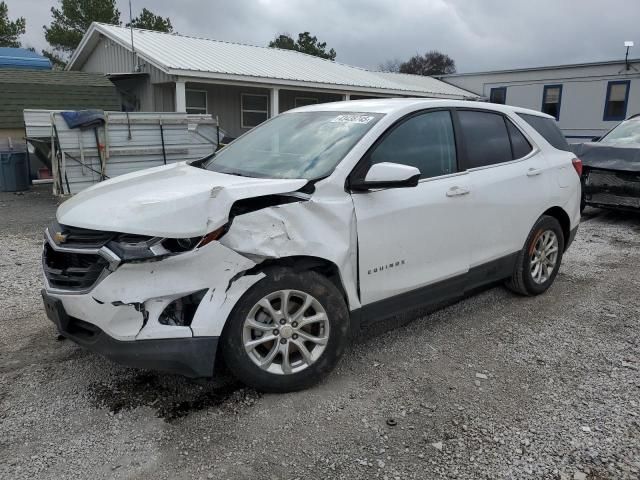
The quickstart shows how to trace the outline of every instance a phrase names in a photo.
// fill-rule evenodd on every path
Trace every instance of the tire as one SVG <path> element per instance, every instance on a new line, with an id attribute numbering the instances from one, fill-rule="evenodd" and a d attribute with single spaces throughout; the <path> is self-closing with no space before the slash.
<path id="1" fill-rule="evenodd" d="M 563 231 L 557 219 L 543 214 L 536 222 L 528 236 L 524 246 L 518 255 L 513 275 L 506 283 L 507 288 L 518 294 L 529 296 L 542 294 L 551 286 L 558 272 L 563 256 L 565 241 Z M 548 248 L 543 257 L 539 256 L 539 249 L 545 242 L 555 244 L 555 255 L 552 269 L 550 265 L 554 247 Z M 537 264 L 540 270 L 535 269 Z M 555 243 L 552 242 L 555 237 Z"/>
<path id="2" fill-rule="evenodd" d="M 342 294 L 329 279 L 313 271 L 296 272 L 287 268 L 274 268 L 265 271 L 266 276 L 249 289 L 236 304 L 224 328 L 221 340 L 223 357 L 228 368 L 235 377 L 245 384 L 263 392 L 283 393 L 305 389 L 315 384 L 334 369 L 349 342 L 349 314 Z M 287 305 L 288 315 L 282 315 L 282 304 Z M 307 301 L 309 306 L 300 314 Z M 286 352 L 288 361 L 284 361 Z M 305 355 L 300 345 L 306 350 Z"/>

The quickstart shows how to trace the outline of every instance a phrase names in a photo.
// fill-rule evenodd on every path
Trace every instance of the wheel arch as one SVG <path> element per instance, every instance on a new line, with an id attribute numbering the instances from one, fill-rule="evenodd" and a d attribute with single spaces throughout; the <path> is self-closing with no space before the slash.
<path id="1" fill-rule="evenodd" d="M 570 218 L 566 211 L 561 207 L 555 206 L 546 210 L 542 215 L 550 216 L 556 219 L 560 223 L 562 230 L 564 239 L 565 251 L 568 246 L 568 241 L 570 237 L 571 233 L 571 225 Z"/>
<path id="2" fill-rule="evenodd" d="M 265 260 L 251 269 L 248 273 L 260 272 L 267 269 L 280 267 L 287 268 L 297 271 L 314 271 L 322 275 L 332 282 L 340 292 L 348 308 L 349 301 L 340 271 L 339 267 L 331 261 L 321 257 L 301 255 L 290 256 L 277 258 L 270 258 Z"/>

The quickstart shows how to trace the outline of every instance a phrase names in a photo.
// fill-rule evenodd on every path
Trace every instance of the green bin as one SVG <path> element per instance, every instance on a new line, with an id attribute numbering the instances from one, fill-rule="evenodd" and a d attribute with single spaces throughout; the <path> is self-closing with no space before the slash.
<path id="1" fill-rule="evenodd" d="M 6 152 L 0 152 L 0 191 L 10 192 L 23 191 L 29 188 L 30 181 L 28 160 L 26 152 Z"/>

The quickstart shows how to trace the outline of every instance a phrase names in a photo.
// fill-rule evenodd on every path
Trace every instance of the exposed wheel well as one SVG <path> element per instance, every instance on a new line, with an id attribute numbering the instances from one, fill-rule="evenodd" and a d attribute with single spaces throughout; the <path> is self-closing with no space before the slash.
<path id="1" fill-rule="evenodd" d="M 341 293 L 345 301 L 346 305 L 349 305 L 348 299 L 337 265 L 330 261 L 319 257 L 307 256 L 292 256 L 265 260 L 251 269 L 253 271 L 258 271 L 273 267 L 284 267 L 293 269 L 295 271 L 314 271 L 322 275 L 331 281 Z"/>
<path id="2" fill-rule="evenodd" d="M 560 207 L 556 206 L 549 209 L 544 212 L 543 215 L 547 215 L 556 218 L 560 224 L 563 232 L 565 248 L 568 247 L 567 242 L 570 236 L 570 219 L 568 215 L 565 210 Z"/>

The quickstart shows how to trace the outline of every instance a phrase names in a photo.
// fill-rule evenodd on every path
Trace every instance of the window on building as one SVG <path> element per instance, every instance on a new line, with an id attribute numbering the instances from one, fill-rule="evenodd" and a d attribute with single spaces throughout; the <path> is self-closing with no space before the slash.
<path id="1" fill-rule="evenodd" d="M 188 114 L 207 114 L 207 92 L 203 90 L 191 90 L 187 89 L 185 93 L 186 95 L 186 110 Z"/>
<path id="2" fill-rule="evenodd" d="M 542 112 L 552 116 L 557 120 L 559 120 L 560 115 L 562 91 L 562 85 L 546 85 L 543 90 L 542 107 Z"/>
<path id="3" fill-rule="evenodd" d="M 256 94 L 241 94 L 241 122 L 242 128 L 252 128 L 260 124 L 269 118 L 268 106 L 269 107 L 268 95 Z"/>
<path id="4" fill-rule="evenodd" d="M 541 116 L 521 113 L 517 114 L 528 123 L 532 127 L 550 144 L 557 149 L 567 151 L 571 151 L 569 144 L 554 120 L 547 118 Z"/>
<path id="5" fill-rule="evenodd" d="M 497 164 L 513 160 L 510 139 L 504 119 L 502 115 L 488 112 L 462 110 L 457 113 L 466 149 L 468 163 L 467 168 L 474 168 Z"/>
<path id="6" fill-rule="evenodd" d="M 629 93 L 630 83 L 627 79 L 626 81 L 608 81 L 603 121 L 620 121 L 625 119 L 626 115 L 628 97 Z"/>
<path id="7" fill-rule="evenodd" d="M 318 104 L 319 102 L 317 98 L 307 97 L 296 97 L 295 99 L 295 103 L 294 103 L 296 108 L 309 105 Z"/>
<path id="8" fill-rule="evenodd" d="M 501 104 L 505 104 L 506 102 L 506 87 L 498 87 L 496 88 L 491 88 L 490 93 L 490 102 L 492 103 Z"/>
<path id="9" fill-rule="evenodd" d="M 369 157 L 371 164 L 386 162 L 392 162 L 415 167 L 421 171 L 421 178 L 429 178 L 453 173 L 457 171 L 456 150 L 454 133 L 450 111 L 437 111 L 422 114 L 412 117 L 395 127 L 375 148 Z"/>

